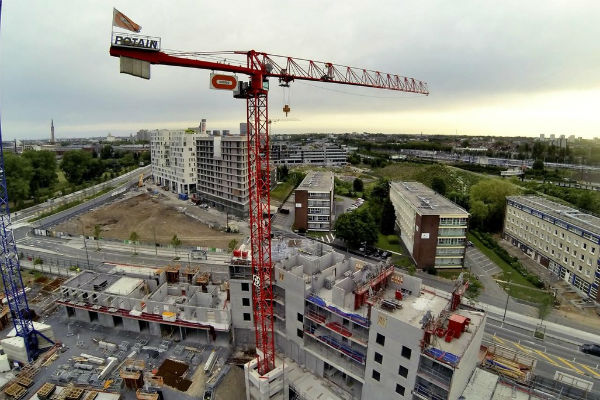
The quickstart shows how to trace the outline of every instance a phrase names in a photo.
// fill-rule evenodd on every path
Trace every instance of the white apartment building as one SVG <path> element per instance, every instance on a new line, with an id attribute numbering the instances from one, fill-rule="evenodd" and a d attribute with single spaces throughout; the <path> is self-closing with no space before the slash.
<path id="1" fill-rule="evenodd" d="M 197 178 L 196 141 L 197 133 L 192 130 L 169 130 L 164 129 L 151 132 L 151 153 L 152 173 L 155 184 L 165 187 L 174 192 L 190 194 L 196 192 Z"/>
<path id="2" fill-rule="evenodd" d="M 294 165 L 298 164 L 309 165 L 330 166 L 347 165 L 347 150 L 334 144 L 323 141 L 306 145 L 301 145 L 278 141 L 271 144 L 270 160 L 276 165 Z"/>
<path id="3" fill-rule="evenodd" d="M 598 290 L 600 283 L 600 218 L 585 213 L 573 208 L 556 203 L 538 196 L 509 196 L 507 200 L 507 208 L 505 218 L 503 235 L 506 240 L 523 251 L 558 277 L 569 283 L 581 293 L 600 302 Z"/>
<path id="4" fill-rule="evenodd" d="M 196 192 L 208 203 L 220 209 L 229 211 L 241 216 L 247 216 L 249 209 L 248 166 L 247 139 L 246 135 L 232 135 L 228 134 L 222 135 L 213 131 L 212 134 L 198 134 L 196 138 L 197 170 L 197 183 Z"/>
<path id="5" fill-rule="evenodd" d="M 277 368 L 265 378 L 259 377 L 253 361 L 245 367 L 247 399 L 284 399 L 283 392 L 298 399 L 309 398 L 383 400 L 419 399 L 454 400 L 463 392 L 477 364 L 486 318 L 484 313 L 450 305 L 449 294 L 424 286 L 419 278 L 406 275 L 387 263 L 372 264 L 338 253 L 321 243 L 291 239 L 275 239 L 273 243 L 272 257 L 274 265 L 274 323 Z M 239 346 L 253 348 L 254 342 L 250 254 L 239 250 L 230 264 L 230 287 L 234 336 Z M 293 378 L 284 372 L 290 364 L 302 366 L 312 376 L 310 385 L 300 378 Z"/>
<path id="6" fill-rule="evenodd" d="M 419 182 L 390 182 L 390 199 L 394 207 L 396 216 L 396 227 L 399 231 L 402 240 L 418 267 L 422 269 L 433 268 L 439 269 L 446 268 L 462 268 L 464 264 L 464 258 L 466 246 L 466 236 L 469 214 L 461 207 Z"/>

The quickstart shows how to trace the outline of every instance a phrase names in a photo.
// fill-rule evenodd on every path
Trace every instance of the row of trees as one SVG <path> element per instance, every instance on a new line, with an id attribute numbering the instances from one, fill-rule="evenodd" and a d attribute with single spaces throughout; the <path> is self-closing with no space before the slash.
<path id="1" fill-rule="evenodd" d="M 4 156 L 8 195 L 10 200 L 20 209 L 23 205 L 25 200 L 32 198 L 37 202 L 46 197 L 52 195 L 53 189 L 58 182 L 57 171 L 57 163 L 54 153 L 49 151 L 26 151 L 22 155 L 6 152 Z"/>
<path id="2" fill-rule="evenodd" d="M 394 233 L 395 215 L 394 208 L 389 198 L 389 181 L 386 179 L 380 179 L 370 191 L 363 192 L 363 197 L 369 200 L 363 206 L 352 212 L 342 214 L 336 221 L 335 226 L 336 236 L 344 240 L 350 248 L 357 248 L 364 243 L 370 246 L 377 241 L 379 232 L 386 235 Z M 356 180 L 353 183 L 357 189 L 363 183 Z"/>
<path id="3" fill-rule="evenodd" d="M 100 181 L 115 177 L 122 172 L 142 162 L 146 165 L 150 162 L 150 153 L 144 151 L 141 155 L 130 151 L 114 151 L 113 146 L 108 145 L 103 147 L 99 155 L 95 153 L 82 150 L 69 151 L 64 154 L 61 163 L 57 162 L 55 153 L 51 151 L 26 151 L 20 155 L 8 152 L 4 153 L 8 195 L 16 210 L 24 207 L 26 201 L 31 201 L 34 205 L 54 196 L 59 192 L 64 193 L 80 189 L 83 184 L 93 184 Z M 66 181 L 60 182 L 58 176 L 59 168 L 63 171 Z"/>

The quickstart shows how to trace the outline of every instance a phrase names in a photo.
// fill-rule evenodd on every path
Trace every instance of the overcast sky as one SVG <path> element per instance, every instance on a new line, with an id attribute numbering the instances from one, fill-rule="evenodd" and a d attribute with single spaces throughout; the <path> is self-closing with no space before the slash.
<path id="1" fill-rule="evenodd" d="M 428 82 L 431 95 L 421 96 L 399 92 L 323 84 L 293 83 L 290 93 L 291 122 L 273 124 L 272 132 L 357 132 L 521 135 L 562 134 L 590 137 L 600 136 L 600 1 L 539 1 L 535 0 L 469 1 L 352 1 L 285 1 L 113 0 L 3 0 L 0 40 L 0 101 L 3 139 L 49 137 L 50 118 L 54 118 L 57 138 L 113 134 L 123 135 L 143 129 L 196 127 L 201 118 L 208 119 L 208 129 L 237 129 L 245 117 L 245 102 L 233 99 L 230 92 L 208 90 L 209 72 L 164 66 L 152 66 L 152 79 L 148 81 L 119 73 L 119 60 L 109 56 L 113 5 L 143 27 L 141 33 L 162 37 L 163 48 L 192 51 L 255 50 L 367 68 L 412 77 Z M 283 119 L 284 91 L 271 80 L 270 118 Z"/>

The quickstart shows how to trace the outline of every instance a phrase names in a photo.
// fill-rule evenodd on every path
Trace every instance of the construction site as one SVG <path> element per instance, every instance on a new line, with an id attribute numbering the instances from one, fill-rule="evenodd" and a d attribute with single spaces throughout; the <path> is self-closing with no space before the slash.
<path id="1" fill-rule="evenodd" d="M 226 248 L 231 240 L 241 241 L 244 236 L 233 233 L 226 233 L 222 231 L 214 224 L 209 223 L 205 215 L 207 211 L 203 210 L 189 202 L 174 199 L 161 192 L 153 193 L 149 192 L 141 193 L 134 193 L 119 201 L 108 204 L 59 224 L 51 229 L 57 235 L 66 234 L 74 236 L 79 236 L 84 232 L 92 236 L 96 225 L 100 226 L 102 238 L 106 239 L 129 240 L 131 233 L 136 231 L 140 242 L 169 245 L 174 235 L 180 239 L 183 245 L 197 245 L 201 242 L 205 247 L 218 248 Z"/>
<path id="2" fill-rule="evenodd" d="M 287 89 L 294 80 L 344 85 L 428 95 L 427 83 L 411 78 L 332 63 L 256 52 L 173 52 L 160 49 L 160 38 L 130 34 L 142 28 L 114 8 L 112 25 L 126 31 L 112 31 L 110 55 L 119 59 L 120 72 L 149 80 L 151 65 L 177 66 L 211 71 L 210 88 L 229 91 L 245 103 L 247 120 L 234 147 L 247 148 L 247 164 L 225 155 L 238 171 L 230 183 L 248 188 L 248 235 L 225 234 L 208 219 L 210 215 L 188 211 L 187 193 L 165 194 L 150 188 L 56 226 L 53 236 L 84 235 L 99 226 L 105 238 L 128 240 L 134 231 L 142 242 L 167 242 L 176 234 L 184 244 L 226 248 L 232 239 L 245 242 L 219 261 L 206 258 L 200 264 L 158 266 L 158 250 L 149 266 L 100 262 L 83 270 L 78 267 L 67 278 L 23 279 L 5 191 L 0 194 L 3 296 L 0 322 L 3 326 L 0 361 L 0 395 L 10 400 L 170 400 L 183 399 L 224 400 L 416 400 L 467 400 L 550 399 L 535 388 L 537 359 L 502 347 L 482 345 L 489 311 L 463 300 L 470 283 L 463 272 L 450 284 L 451 291 L 437 289 L 391 263 L 391 258 L 376 260 L 336 250 L 325 243 L 288 232 L 272 232 L 271 223 L 268 98 L 270 77 Z M 182 157 L 172 156 L 178 150 L 192 169 L 198 167 L 184 131 L 178 145 L 164 145 L 159 155 L 166 165 L 181 169 Z M 553 381 L 555 392 L 573 399 L 590 399 L 591 387 L 578 377 L 562 376 L 564 387 Z M 235 175 L 217 162 L 205 171 L 212 185 L 222 186 L 218 174 Z M 206 159 L 223 160 L 223 152 L 205 149 Z M 324 208 L 317 201 L 303 207 Z M 213 143 L 220 143 L 222 136 L 213 134 Z M 166 190 L 179 190 L 171 180 Z M 4 164 L 0 171 L 6 189 Z M 282 110 L 287 115 L 291 110 L 287 103 Z"/>

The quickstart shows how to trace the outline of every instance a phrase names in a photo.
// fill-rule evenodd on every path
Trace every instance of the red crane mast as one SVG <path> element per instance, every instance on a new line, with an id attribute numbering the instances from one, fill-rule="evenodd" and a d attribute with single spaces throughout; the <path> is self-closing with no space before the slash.
<path id="1" fill-rule="evenodd" d="M 240 82 L 235 97 L 247 99 L 248 176 L 249 188 L 249 220 L 251 236 L 252 266 L 253 283 L 252 288 L 253 307 L 257 357 L 259 374 L 264 375 L 273 369 L 275 365 L 274 332 L 273 325 L 273 304 L 271 244 L 270 192 L 268 117 L 268 78 L 278 78 L 280 86 L 288 86 L 291 81 L 300 80 L 341 84 L 368 87 L 429 95 L 426 83 L 410 78 L 363 69 L 323 62 L 275 55 L 253 51 L 242 52 L 238 51 L 211 53 L 152 51 L 141 49 L 120 47 L 113 45 L 110 49 L 110 56 L 131 58 L 153 64 L 194 68 L 248 75 L 250 79 L 250 83 Z M 245 62 L 235 62 L 220 61 L 225 55 L 238 56 L 245 56 Z M 207 60 L 211 58 L 218 61 Z"/>

